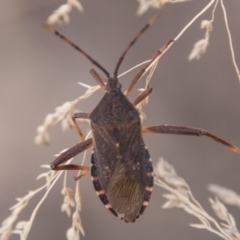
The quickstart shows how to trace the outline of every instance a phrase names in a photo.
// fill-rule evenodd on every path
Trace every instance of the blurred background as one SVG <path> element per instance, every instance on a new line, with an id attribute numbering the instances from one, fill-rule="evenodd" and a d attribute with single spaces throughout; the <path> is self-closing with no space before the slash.
<path id="1" fill-rule="evenodd" d="M 16 203 L 15 198 L 25 196 L 29 190 L 33 190 L 44 184 L 44 179 L 36 181 L 36 176 L 45 171 L 39 167 L 53 160 L 53 155 L 66 148 L 74 145 L 79 140 L 75 130 L 63 133 L 60 127 L 50 129 L 51 145 L 47 147 L 39 147 L 34 144 L 36 129 L 43 121 L 46 115 L 65 102 L 72 100 L 83 94 L 85 90 L 76 83 L 80 81 L 92 85 L 96 85 L 88 71 L 94 66 L 77 52 L 41 27 L 48 16 L 64 2 L 56 0 L 40 1 L 21 0 L 15 1 L 1 0 L 0 5 L 0 24 L 1 28 L 0 43 L 0 146 L 1 150 L 0 171 L 0 219 L 1 223 L 10 213 L 9 208 Z M 148 117 L 142 125 L 173 124 L 200 127 L 240 147 L 240 87 L 232 62 L 221 8 L 218 7 L 209 46 L 205 55 L 198 61 L 189 62 L 187 58 L 195 42 L 204 37 L 204 31 L 199 29 L 201 20 L 211 19 L 211 11 L 207 11 L 180 39 L 162 58 L 155 72 L 150 84 L 154 89 L 148 104 L 144 109 Z M 120 69 L 120 73 L 151 57 L 156 50 L 170 39 L 175 37 L 180 31 L 210 0 L 205 0 L 169 5 L 160 10 L 149 10 L 140 17 L 136 15 L 139 3 L 134 0 L 125 0 L 119 1 L 103 0 L 95 1 L 82 1 L 84 12 L 80 14 L 75 8 L 70 16 L 71 24 L 56 28 L 80 46 L 112 73 L 119 57 L 127 45 L 153 14 L 160 12 L 161 17 L 139 40 L 126 57 Z M 165 201 L 161 195 L 166 191 L 155 186 L 150 203 L 144 214 L 133 224 L 127 224 L 114 217 L 103 205 L 95 194 L 89 174 L 81 180 L 82 211 L 81 216 L 87 239 L 119 240 L 124 239 L 196 239 L 220 239 L 210 232 L 189 227 L 189 223 L 195 223 L 199 221 L 180 209 L 163 210 L 161 207 Z M 208 212 L 213 215 L 208 199 L 211 195 L 207 190 L 208 183 L 216 183 L 232 189 L 240 194 L 240 156 L 223 146 L 203 137 L 199 138 L 195 137 L 145 134 L 145 140 L 155 165 L 161 156 L 169 161 L 180 175 L 188 182 L 194 195 Z M 60 192 L 62 187 L 62 179 L 60 179 L 40 208 L 28 239 L 65 239 L 66 230 L 71 226 L 71 220 L 60 209 L 63 198 Z M 234 0 L 225 1 L 234 45 L 237 62 L 240 66 L 239 2 Z M 82 111 L 91 112 L 104 93 L 99 91 L 91 97 L 81 102 L 77 107 Z M 41 191 L 29 204 L 20 216 L 20 220 L 28 220 L 34 207 L 43 195 Z M 240 211 L 234 207 L 228 207 L 229 211 L 233 214 L 239 227 L 240 219 Z M 121 79 L 125 90 L 136 71 Z M 74 172 L 68 176 L 68 187 L 75 187 Z M 85 164 L 90 165 L 90 150 Z M 81 162 L 81 156 L 77 156 L 75 163 Z M 143 80 L 137 87 L 143 87 Z M 20 239 L 17 235 L 11 239 Z M 133 93 L 130 98 L 135 98 Z"/>

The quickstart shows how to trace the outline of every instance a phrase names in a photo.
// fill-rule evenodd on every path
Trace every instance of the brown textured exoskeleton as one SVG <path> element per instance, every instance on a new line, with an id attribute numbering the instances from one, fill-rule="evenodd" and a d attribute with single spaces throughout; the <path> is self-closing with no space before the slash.
<path id="1" fill-rule="evenodd" d="M 139 113 L 135 106 L 145 99 L 151 92 L 153 88 L 148 88 L 144 91 L 131 103 L 127 97 L 146 70 L 150 64 L 166 50 L 173 41 L 171 41 L 157 51 L 150 61 L 143 69 L 139 71 L 129 86 L 125 94 L 121 90 L 121 85 L 118 80 L 117 76 L 119 67 L 122 62 L 124 57 L 131 47 L 143 33 L 158 18 L 155 15 L 138 34 L 125 50 L 119 60 L 116 66 L 113 77 L 97 62 L 88 55 L 88 54 L 47 24 L 44 25 L 46 29 L 55 34 L 79 51 L 95 65 L 103 71 L 107 77 L 107 81 L 105 85 L 105 79 L 92 69 L 91 73 L 105 93 L 102 99 L 91 113 L 75 113 L 72 118 L 75 126 L 81 138 L 81 142 L 63 153 L 51 163 L 52 170 L 83 170 L 83 175 L 90 169 L 86 166 L 82 166 L 70 164 L 66 165 L 60 165 L 93 145 L 93 150 L 91 160 L 91 172 L 93 184 L 97 194 L 107 209 L 126 222 L 134 222 L 145 209 L 149 201 L 153 187 L 153 169 L 149 153 L 143 141 L 143 133 L 149 132 L 156 133 L 177 134 L 199 136 L 207 136 L 220 143 L 225 145 L 235 152 L 240 153 L 239 148 L 202 129 L 189 127 L 164 125 L 145 127 L 142 128 Z M 90 119 L 92 132 L 92 138 L 86 140 L 81 130 L 76 121 L 77 118 Z"/>

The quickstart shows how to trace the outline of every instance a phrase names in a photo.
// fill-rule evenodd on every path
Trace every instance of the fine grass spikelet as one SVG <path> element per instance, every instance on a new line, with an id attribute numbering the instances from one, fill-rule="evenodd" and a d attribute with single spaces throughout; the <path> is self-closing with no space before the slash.
<path id="1" fill-rule="evenodd" d="M 47 20 L 47 23 L 51 25 L 56 24 L 61 24 L 66 23 L 67 25 L 70 21 L 69 15 L 71 12 L 73 7 L 77 8 L 79 12 L 82 12 L 83 10 L 83 8 L 81 4 L 76 0 L 68 0 L 67 3 L 62 5 L 49 16 Z"/>
<path id="2" fill-rule="evenodd" d="M 61 192 L 64 197 L 63 202 L 61 206 L 61 210 L 62 212 L 66 212 L 69 218 L 71 215 L 71 207 L 74 207 L 75 206 L 75 202 L 72 196 L 73 196 L 73 190 L 69 188 L 64 187 Z"/>
<path id="3" fill-rule="evenodd" d="M 238 194 L 232 190 L 228 188 L 223 187 L 215 184 L 211 184 L 208 186 L 208 190 L 214 194 L 216 196 L 222 201 L 227 204 L 236 206 L 240 207 L 240 195 Z"/>
<path id="4" fill-rule="evenodd" d="M 201 29 L 206 29 L 205 36 L 205 38 L 199 40 L 195 43 L 191 52 L 188 58 L 189 61 L 196 59 L 196 60 L 200 59 L 202 55 L 204 55 L 206 51 L 209 44 L 210 34 L 210 33 L 213 29 L 212 21 L 207 20 L 203 20 L 201 23 Z"/>
<path id="5" fill-rule="evenodd" d="M 239 231 L 236 226 L 235 220 L 232 215 L 228 212 L 227 208 L 216 198 L 216 200 L 210 199 L 210 202 L 215 214 L 220 220 L 219 222 L 207 213 L 200 204 L 194 197 L 189 186 L 184 179 L 178 176 L 174 168 L 164 159 L 160 159 L 159 163 L 156 165 L 155 172 L 155 179 L 154 181 L 156 185 L 166 190 L 168 193 L 163 195 L 168 201 L 162 206 L 166 209 L 175 207 L 183 209 L 187 213 L 194 216 L 198 219 L 200 223 L 193 223 L 189 225 L 199 229 L 205 229 L 215 234 L 224 239 L 229 240 L 235 240 L 240 239 Z M 181 181 L 176 181 L 178 178 Z M 173 182 L 172 179 L 175 179 Z"/>
<path id="6" fill-rule="evenodd" d="M 189 60 L 190 61 L 194 59 L 198 60 L 200 59 L 202 55 L 204 55 L 206 51 L 209 44 L 209 38 L 205 38 L 200 40 L 199 40 L 195 43 L 191 52 L 188 58 Z"/>
<path id="7" fill-rule="evenodd" d="M 192 1 L 190 0 L 137 0 L 139 3 L 139 7 L 137 11 L 137 15 L 141 15 L 146 12 L 149 8 L 159 9 L 163 7 L 164 5 L 168 3 L 172 3 L 172 4 L 181 2 Z"/>

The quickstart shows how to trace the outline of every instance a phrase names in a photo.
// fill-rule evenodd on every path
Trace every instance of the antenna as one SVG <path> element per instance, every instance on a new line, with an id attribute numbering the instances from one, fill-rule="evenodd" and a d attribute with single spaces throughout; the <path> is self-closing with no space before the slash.
<path id="1" fill-rule="evenodd" d="M 120 57 L 117 63 L 114 73 L 114 78 L 116 78 L 117 77 L 119 68 L 125 56 L 134 44 L 147 29 L 158 19 L 160 15 L 158 14 L 156 15 L 154 15 L 148 22 L 140 31 L 130 43 L 127 47 L 123 53 Z"/>
<path id="2" fill-rule="evenodd" d="M 53 28 L 49 25 L 45 23 L 44 25 L 43 23 L 43 27 L 50 32 L 56 35 L 64 41 L 70 45 L 85 56 L 88 60 L 89 59 L 92 63 L 93 64 L 104 72 L 108 79 L 110 76 L 110 75 L 107 70 L 103 67 L 96 61 L 91 57 L 83 50 L 75 44 L 70 40 L 60 33 Z"/>

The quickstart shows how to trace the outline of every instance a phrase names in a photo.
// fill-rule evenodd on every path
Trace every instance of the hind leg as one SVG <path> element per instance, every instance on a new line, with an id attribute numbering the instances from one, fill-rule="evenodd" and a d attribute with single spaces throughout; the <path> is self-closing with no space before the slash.
<path id="1" fill-rule="evenodd" d="M 167 125 L 168 124 L 164 125 L 155 126 L 143 127 L 141 132 L 146 133 L 148 132 L 153 133 L 172 134 L 184 135 L 201 136 L 206 136 L 217 142 L 218 142 L 226 146 L 236 153 L 240 153 L 240 149 L 232 144 L 200 128 L 189 127 L 185 126 L 181 126 Z"/>

